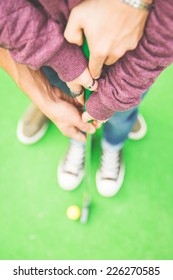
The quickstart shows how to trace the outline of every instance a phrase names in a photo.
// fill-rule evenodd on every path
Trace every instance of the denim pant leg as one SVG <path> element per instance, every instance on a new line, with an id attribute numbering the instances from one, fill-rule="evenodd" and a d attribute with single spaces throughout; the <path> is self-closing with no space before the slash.
<path id="1" fill-rule="evenodd" d="M 128 135 L 132 128 L 136 120 L 138 113 L 138 107 L 135 107 L 127 111 L 122 112 L 118 112 L 113 115 L 104 125 L 103 132 L 103 137 L 105 141 L 112 145 L 122 145 L 124 142 L 128 137 Z"/>
<path id="2" fill-rule="evenodd" d="M 60 89 L 67 94 L 70 95 L 70 91 L 68 87 L 65 82 L 64 82 L 60 79 L 58 75 L 52 68 L 46 66 L 42 68 L 43 71 L 50 83 L 52 85 Z"/>
<path id="3" fill-rule="evenodd" d="M 137 118 L 138 114 L 139 106 L 137 106 L 127 111 L 119 112 L 116 113 L 105 123 L 103 131 L 103 139 L 108 143 L 112 145 L 118 145 L 122 146 L 125 141 L 126 140 L 127 140 L 129 132 L 130 132 Z M 142 101 L 146 94 L 148 93 L 149 89 L 142 95 Z"/>

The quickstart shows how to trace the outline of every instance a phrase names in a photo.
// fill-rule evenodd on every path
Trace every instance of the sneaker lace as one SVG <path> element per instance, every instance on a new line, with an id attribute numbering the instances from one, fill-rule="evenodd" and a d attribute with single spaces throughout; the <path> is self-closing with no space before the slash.
<path id="1" fill-rule="evenodd" d="M 103 152 L 101 160 L 101 174 L 102 178 L 106 179 L 117 180 L 118 178 L 119 173 L 120 169 L 121 160 L 120 151 L 114 150 L 103 150 Z"/>
<path id="2" fill-rule="evenodd" d="M 64 164 L 64 170 L 69 173 L 74 174 L 78 174 L 81 169 L 83 168 L 84 164 L 85 151 L 85 147 L 71 144 L 67 153 Z"/>

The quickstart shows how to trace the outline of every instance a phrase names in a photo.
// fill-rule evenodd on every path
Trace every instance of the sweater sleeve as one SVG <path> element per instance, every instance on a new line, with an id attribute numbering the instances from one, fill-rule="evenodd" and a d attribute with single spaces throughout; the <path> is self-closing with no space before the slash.
<path id="1" fill-rule="evenodd" d="M 80 48 L 74 44 L 70 44 L 63 38 L 63 28 L 60 22 L 55 22 L 42 13 L 34 6 L 26 0 L 18 0 L 14 1 L 8 0 L 0 0 L 0 46 L 10 50 L 10 52 L 14 60 L 20 63 L 25 64 L 35 69 L 38 69 L 42 66 L 50 66 L 57 72 L 61 79 L 67 82 L 77 78 L 84 70 L 87 66 L 87 62 Z"/>
<path id="2" fill-rule="evenodd" d="M 114 112 L 128 110 L 140 103 L 142 94 L 151 86 L 162 71 L 173 62 L 173 5 L 172 0 L 155 0 L 155 6 L 151 13 L 146 26 L 144 35 L 137 47 L 134 51 L 127 52 L 120 60 L 109 68 L 104 78 L 100 79 L 99 88 L 98 92 L 91 95 L 86 104 L 87 111 L 94 119 L 103 120 L 110 118 Z"/>

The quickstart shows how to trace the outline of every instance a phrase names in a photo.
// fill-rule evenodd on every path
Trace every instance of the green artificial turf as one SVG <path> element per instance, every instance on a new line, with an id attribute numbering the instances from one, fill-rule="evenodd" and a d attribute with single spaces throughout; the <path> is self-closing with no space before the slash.
<path id="1" fill-rule="evenodd" d="M 141 110 L 148 124 L 148 133 L 144 139 L 137 142 L 128 140 L 124 148 L 124 157 L 126 168 L 125 180 L 122 188 L 115 198 L 103 198 L 97 193 L 95 183 L 95 173 L 99 163 L 100 149 L 99 145 L 100 132 L 94 140 L 92 156 L 92 184 L 91 188 L 92 196 L 92 205 L 88 223 L 83 225 L 78 221 L 74 222 L 67 219 L 66 210 L 69 205 L 75 204 L 81 207 L 82 203 L 84 183 L 74 192 L 66 192 L 60 189 L 57 184 L 56 173 L 58 162 L 67 149 L 68 141 L 51 123 L 46 135 L 40 142 L 31 146 L 21 145 L 16 138 L 16 125 L 29 102 L 27 98 L 17 87 L 8 75 L 0 68 L 0 125 L 1 129 L 0 140 L 0 259 L 74 259 L 173 259 L 173 137 L 173 69 L 172 65 L 159 78 L 141 105 Z"/>

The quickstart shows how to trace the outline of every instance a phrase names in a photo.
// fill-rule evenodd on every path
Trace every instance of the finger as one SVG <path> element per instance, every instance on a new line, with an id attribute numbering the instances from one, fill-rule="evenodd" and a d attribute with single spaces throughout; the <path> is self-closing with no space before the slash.
<path id="1" fill-rule="evenodd" d="M 71 94 L 72 97 L 77 99 L 77 100 L 80 104 L 84 105 L 84 92 L 82 86 L 78 85 L 74 85 L 74 84 L 69 86 L 67 82 L 67 84 L 70 90 Z"/>
<path id="2" fill-rule="evenodd" d="M 119 58 L 120 57 L 114 56 L 109 56 L 105 61 L 105 65 L 111 65 L 117 62 Z"/>
<path id="3" fill-rule="evenodd" d="M 84 104 L 84 100 L 85 102 L 84 97 L 84 91 L 82 94 L 77 97 L 78 102 L 82 104 L 83 106 Z"/>
<path id="4" fill-rule="evenodd" d="M 81 85 L 85 88 L 91 90 L 89 91 L 93 91 L 97 90 L 98 86 L 98 82 L 92 78 L 88 68 L 87 67 L 81 75 L 80 74 L 79 80 Z"/>
<path id="5" fill-rule="evenodd" d="M 91 79 L 90 82 L 89 80 L 87 84 L 86 82 L 83 86 L 87 89 L 91 91 L 96 91 L 98 88 L 98 83 L 95 79 Z"/>
<path id="6" fill-rule="evenodd" d="M 102 71 L 103 65 L 105 61 L 106 57 L 102 56 L 98 56 L 92 55 L 92 52 L 89 59 L 89 70 L 91 74 L 91 75 L 94 79 L 98 79 L 100 76 Z"/>
<path id="7" fill-rule="evenodd" d="M 82 133 L 79 129 L 75 127 L 70 127 L 72 128 L 69 128 L 68 134 L 67 136 L 77 141 L 84 142 L 86 141 L 86 134 Z"/>
<path id="8" fill-rule="evenodd" d="M 77 99 L 79 102 L 80 103 L 83 105 L 84 103 L 84 94 L 83 87 L 80 85 L 71 83 L 67 83 L 68 88 L 69 87 L 71 94 L 71 95 L 73 98 L 77 98 Z"/>
<path id="9" fill-rule="evenodd" d="M 71 92 L 80 93 L 81 93 L 83 89 L 81 85 L 79 84 L 78 84 L 71 82 L 67 82 L 67 86 L 68 86 Z"/>
<path id="10" fill-rule="evenodd" d="M 78 124 L 78 128 L 82 131 L 86 133 L 93 134 L 96 132 L 96 129 L 92 123 L 88 123 L 80 122 Z"/>
<path id="11" fill-rule="evenodd" d="M 95 124 L 97 121 L 98 124 L 98 128 L 100 123 L 101 124 L 105 123 L 108 119 L 106 120 L 100 121 L 102 120 L 96 120 L 92 117 L 86 112 L 85 111 L 82 115 L 82 119 L 84 123 L 85 121 L 85 123 L 90 121 L 93 120 L 94 120 Z"/>
<path id="12" fill-rule="evenodd" d="M 107 57 L 106 61 L 105 59 L 105 64 L 107 65 L 111 65 L 117 62 L 125 53 L 125 49 L 120 46 L 118 46 L 115 50 L 114 48 L 114 53 L 113 53 Z"/>
<path id="13" fill-rule="evenodd" d="M 74 120 L 74 126 L 77 127 L 80 131 L 84 131 L 83 132 L 92 134 L 95 133 L 96 129 L 92 123 L 84 122 L 83 121 L 81 117 L 81 116 L 82 115 L 78 116 L 78 118 Z"/>
<path id="14" fill-rule="evenodd" d="M 96 129 L 100 128 L 102 124 L 99 122 L 97 121 L 95 119 L 92 123 Z"/>
<path id="15" fill-rule="evenodd" d="M 87 67 L 80 76 L 74 80 L 70 82 L 67 82 L 67 86 L 69 87 L 70 91 L 80 93 L 82 91 L 82 87 L 83 87 L 90 90 L 90 91 L 94 91 L 97 90 L 98 86 L 98 82 L 92 78 L 88 69 Z"/>
<path id="16" fill-rule="evenodd" d="M 93 119 L 87 112 L 84 112 L 82 115 L 82 119 L 84 123 L 86 123 L 90 121 L 90 120 L 94 120 Z"/>
<path id="17" fill-rule="evenodd" d="M 76 13 L 72 11 L 69 17 L 68 22 L 65 29 L 64 34 L 65 39 L 69 42 L 72 43 L 79 45 L 77 46 L 82 46 L 83 42 L 83 33 L 82 29 L 80 25 L 80 21 L 78 20 L 77 19 Z"/>

